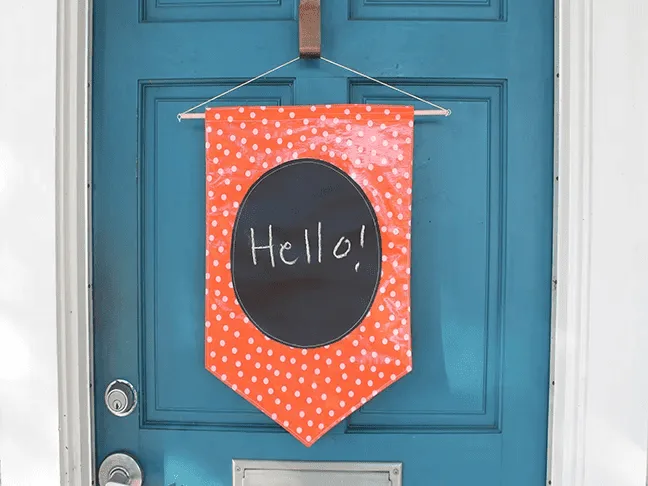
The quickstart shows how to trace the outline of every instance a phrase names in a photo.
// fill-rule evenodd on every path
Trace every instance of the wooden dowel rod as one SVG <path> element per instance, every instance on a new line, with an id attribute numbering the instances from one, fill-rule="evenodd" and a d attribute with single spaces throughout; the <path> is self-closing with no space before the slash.
<path id="1" fill-rule="evenodd" d="M 415 116 L 449 116 L 451 112 L 448 110 L 415 110 L 414 113 Z M 206 114 L 202 113 L 188 113 L 180 115 L 180 119 L 204 119 Z"/>

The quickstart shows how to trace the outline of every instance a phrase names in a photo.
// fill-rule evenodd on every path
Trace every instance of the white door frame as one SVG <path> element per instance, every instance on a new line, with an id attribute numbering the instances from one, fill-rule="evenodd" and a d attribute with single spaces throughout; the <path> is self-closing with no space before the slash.
<path id="1" fill-rule="evenodd" d="M 623 251 L 623 242 L 611 237 L 608 230 L 624 230 L 626 238 L 646 238 L 648 231 L 635 228 L 647 220 L 639 200 L 610 201 L 608 180 L 620 196 L 648 180 L 635 162 L 604 160 L 622 145 L 632 148 L 621 155 L 637 157 L 648 155 L 640 133 L 645 126 L 648 98 L 631 87 L 648 85 L 648 62 L 640 59 L 647 9 L 641 9 L 639 0 L 597 0 L 594 12 L 594 0 L 556 0 L 556 88 L 555 105 L 556 167 L 554 288 L 551 390 L 548 472 L 551 486 L 637 486 L 644 484 L 648 435 L 647 390 L 646 331 L 640 331 L 641 315 L 648 307 L 632 297 L 645 287 L 633 272 L 648 271 L 646 260 L 637 255 L 617 255 L 613 266 L 609 256 Z M 89 134 L 90 130 L 90 48 L 91 0 L 58 0 L 56 197 L 57 203 L 57 258 L 61 463 L 63 485 L 84 486 L 91 484 L 95 465 L 93 461 L 91 308 L 89 304 L 90 260 Z M 606 113 L 592 109 L 595 101 L 602 106 L 611 87 L 620 110 Z M 618 227 L 619 210 L 637 216 L 635 227 Z M 617 79 L 604 68 L 611 62 L 624 74 Z M 612 291 L 607 279 L 625 276 L 631 280 L 617 281 L 618 292 Z M 613 375 L 604 364 L 618 364 L 623 376 Z M 642 343 L 641 349 L 619 349 L 634 342 Z M 632 358 L 639 369 L 622 364 Z M 603 322 L 614 315 L 624 322 Z M 615 140 L 607 130 L 617 127 Z M 609 169 L 612 162 L 622 174 Z M 617 253 L 610 245 L 621 244 Z M 646 390 L 637 392 L 635 384 Z M 623 304 L 626 314 L 618 312 Z"/>

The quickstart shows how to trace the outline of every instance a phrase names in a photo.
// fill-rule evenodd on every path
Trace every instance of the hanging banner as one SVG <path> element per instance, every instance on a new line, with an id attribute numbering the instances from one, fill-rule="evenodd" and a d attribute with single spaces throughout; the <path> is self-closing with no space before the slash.
<path id="1" fill-rule="evenodd" d="M 269 416 L 308 447 L 325 433 L 412 369 L 410 322 L 410 240 L 411 222 L 413 107 L 374 105 L 328 105 L 318 106 L 209 108 L 205 111 L 206 149 L 206 244 L 205 349 L 206 369 Z"/>

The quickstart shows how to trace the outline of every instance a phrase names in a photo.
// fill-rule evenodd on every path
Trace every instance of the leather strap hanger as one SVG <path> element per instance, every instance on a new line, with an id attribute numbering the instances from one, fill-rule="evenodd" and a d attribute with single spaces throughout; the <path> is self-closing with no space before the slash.
<path id="1" fill-rule="evenodd" d="M 320 0 L 300 0 L 299 7 L 299 50 L 300 58 L 319 58 L 321 55 L 321 9 Z"/>

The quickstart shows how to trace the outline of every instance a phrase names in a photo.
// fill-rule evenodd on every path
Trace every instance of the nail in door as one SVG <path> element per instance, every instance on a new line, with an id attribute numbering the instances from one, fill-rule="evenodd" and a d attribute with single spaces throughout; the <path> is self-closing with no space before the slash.
<path id="1" fill-rule="evenodd" d="M 292 0 L 244 2 L 178 0 L 94 1 L 92 218 L 96 433 L 96 461 L 123 450 L 140 460 L 147 485 L 231 485 L 233 459 L 274 460 L 402 462 L 404 486 L 467 485 L 541 486 L 545 481 L 550 319 L 552 216 L 553 2 L 537 0 L 446 1 L 332 0 L 322 4 L 322 54 L 452 110 L 452 116 L 415 119 L 412 221 L 412 312 L 413 372 L 380 394 L 308 449 L 204 369 L 205 187 L 204 123 L 200 120 L 177 121 L 176 114 L 298 54 L 297 4 Z M 214 102 L 210 106 L 348 103 L 423 104 L 318 60 L 301 61 Z M 134 413 L 120 418 L 106 411 L 103 392 L 114 379 L 125 379 L 135 386 L 139 398 Z"/>

